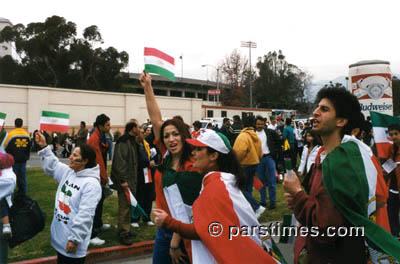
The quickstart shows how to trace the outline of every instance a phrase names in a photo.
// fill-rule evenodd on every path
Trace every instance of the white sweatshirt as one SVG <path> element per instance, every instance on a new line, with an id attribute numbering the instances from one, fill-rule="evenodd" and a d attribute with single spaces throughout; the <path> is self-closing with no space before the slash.
<path id="1" fill-rule="evenodd" d="M 1 170 L 0 183 L 0 200 L 12 194 L 14 190 L 16 183 L 16 176 L 14 172 L 12 167 L 9 168 Z"/>
<path id="2" fill-rule="evenodd" d="M 308 173 L 311 168 L 312 164 L 316 163 L 315 162 L 316 157 L 320 148 L 320 146 L 316 146 L 312 149 L 310 153 L 308 155 L 308 150 L 307 146 L 304 146 L 301 158 L 301 162 L 298 169 L 298 172 L 303 173 L 304 171 L 305 166 L 307 166 L 306 169 L 306 173 Z"/>
<path id="3" fill-rule="evenodd" d="M 80 258 L 86 256 L 92 229 L 94 216 L 96 207 L 101 197 L 100 170 L 98 164 L 96 167 L 82 170 L 77 173 L 66 165 L 60 162 L 49 146 L 38 152 L 41 159 L 41 164 L 46 174 L 53 177 L 59 184 L 56 195 L 53 221 L 51 225 L 51 244 L 56 251 L 66 256 L 73 258 Z M 67 253 L 65 249 L 69 240 L 77 244 L 77 251 L 74 253 Z"/>

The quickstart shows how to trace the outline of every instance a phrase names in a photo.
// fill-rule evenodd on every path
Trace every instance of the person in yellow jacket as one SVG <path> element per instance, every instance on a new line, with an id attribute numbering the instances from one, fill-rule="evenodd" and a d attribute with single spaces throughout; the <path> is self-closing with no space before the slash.
<path id="1" fill-rule="evenodd" d="M 248 116 L 243 119 L 243 125 L 244 127 L 241 131 L 239 135 L 236 139 L 234 144 L 233 149 L 244 172 L 246 180 L 246 184 L 245 189 L 243 193 L 245 197 L 251 205 L 256 214 L 258 219 L 265 210 L 265 207 L 261 206 L 254 198 L 252 195 L 253 183 L 253 178 L 255 174 L 259 161 L 262 156 L 261 142 L 258 136 L 254 130 L 255 120 L 254 116 Z"/>

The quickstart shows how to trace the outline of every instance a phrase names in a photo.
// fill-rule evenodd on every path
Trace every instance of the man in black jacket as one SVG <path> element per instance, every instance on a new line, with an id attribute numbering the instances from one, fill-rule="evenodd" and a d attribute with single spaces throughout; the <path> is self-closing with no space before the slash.
<path id="1" fill-rule="evenodd" d="M 220 129 L 219 131 L 227 137 L 231 144 L 232 146 L 233 140 L 233 130 L 230 123 L 230 119 L 226 117 L 223 120 L 223 124 Z"/>
<path id="2" fill-rule="evenodd" d="M 256 116 L 256 132 L 260 139 L 263 155 L 260 162 L 257 166 L 257 174 L 259 178 L 263 183 L 263 187 L 260 191 L 260 204 L 266 207 L 267 198 L 266 195 L 266 186 L 268 186 L 270 204 L 269 209 L 276 209 L 276 165 L 274 159 L 278 152 L 280 147 L 280 139 L 278 135 L 274 130 L 266 128 L 265 123 L 265 119 L 260 116 Z"/>

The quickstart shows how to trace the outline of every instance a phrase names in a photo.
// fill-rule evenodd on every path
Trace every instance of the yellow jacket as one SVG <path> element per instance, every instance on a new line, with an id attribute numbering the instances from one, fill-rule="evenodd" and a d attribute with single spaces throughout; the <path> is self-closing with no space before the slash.
<path id="1" fill-rule="evenodd" d="M 261 142 L 259 138 L 252 127 L 245 127 L 241 132 L 235 141 L 233 149 L 242 167 L 248 167 L 246 166 L 256 165 L 259 163 L 259 159 L 262 157 L 262 153 Z"/>

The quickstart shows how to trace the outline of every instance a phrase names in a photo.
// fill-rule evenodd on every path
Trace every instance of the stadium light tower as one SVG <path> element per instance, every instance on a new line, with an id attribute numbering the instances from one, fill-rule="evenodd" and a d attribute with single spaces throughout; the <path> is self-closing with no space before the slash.
<path id="1" fill-rule="evenodd" d="M 254 107 L 253 106 L 253 101 L 252 88 L 251 81 L 252 83 L 251 76 L 251 49 L 257 47 L 257 44 L 255 42 L 249 41 L 241 41 L 241 47 L 249 48 L 249 81 L 250 99 L 250 108 Z"/>

